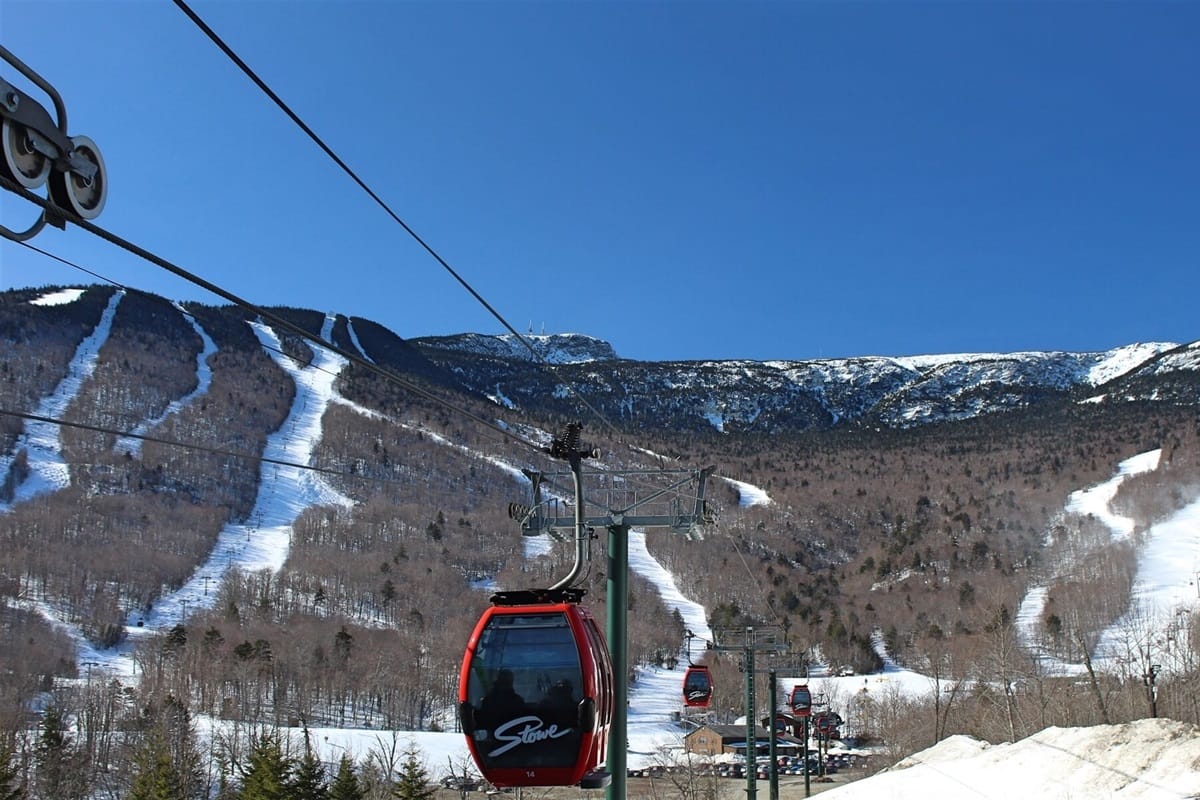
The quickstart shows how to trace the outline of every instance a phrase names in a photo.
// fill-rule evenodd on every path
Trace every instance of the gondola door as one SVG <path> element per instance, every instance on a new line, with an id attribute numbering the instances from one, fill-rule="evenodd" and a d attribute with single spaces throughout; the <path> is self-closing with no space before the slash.
<path id="1" fill-rule="evenodd" d="M 470 639 L 460 674 L 460 716 L 471 754 L 485 779 L 497 787 L 575 785 L 593 789 L 607 784 L 612 776 L 596 768 L 605 762 L 608 732 L 612 716 L 612 670 L 607 648 L 592 615 L 574 601 L 495 604 L 483 614 Z M 493 603 L 504 603 L 529 593 L 509 593 L 493 597 Z"/>

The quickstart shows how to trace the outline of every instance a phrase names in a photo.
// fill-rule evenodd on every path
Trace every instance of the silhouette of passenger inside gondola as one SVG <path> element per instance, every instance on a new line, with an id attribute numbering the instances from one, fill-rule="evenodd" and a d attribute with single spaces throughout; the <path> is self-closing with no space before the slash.
<path id="1" fill-rule="evenodd" d="M 525 713 L 528 709 L 524 700 L 514 689 L 514 673 L 508 669 L 500 669 L 497 674 L 492 687 L 482 700 L 479 714 L 483 727 L 492 730 L 500 725 Z"/>
<path id="2" fill-rule="evenodd" d="M 578 701 L 574 696 L 571 682 L 565 679 L 561 679 L 551 686 L 539 706 L 539 710 L 547 724 L 557 724 L 560 731 L 574 727 L 576 723 Z"/>
<path id="3" fill-rule="evenodd" d="M 551 685 L 537 706 L 537 712 L 542 720 L 543 726 L 541 730 L 546 732 L 549 738 L 539 744 L 539 758 L 543 766 L 563 766 L 573 763 L 577 757 L 582 734 L 579 724 L 579 699 L 575 696 L 572 682 L 566 679 L 560 679 Z"/>

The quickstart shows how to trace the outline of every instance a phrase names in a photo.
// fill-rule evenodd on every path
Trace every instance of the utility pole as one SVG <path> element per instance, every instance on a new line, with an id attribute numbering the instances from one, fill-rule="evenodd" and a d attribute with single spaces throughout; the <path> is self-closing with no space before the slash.
<path id="1" fill-rule="evenodd" d="M 1157 703 L 1157 694 L 1156 679 L 1161 670 L 1161 665 L 1148 663 L 1152 654 L 1148 647 L 1143 652 L 1144 661 L 1147 663 L 1142 677 L 1144 686 L 1146 687 L 1147 695 L 1150 706 L 1152 718 L 1157 718 L 1158 714 Z"/>
<path id="2" fill-rule="evenodd" d="M 770 734 L 769 747 L 770 768 L 769 773 L 769 800 L 779 800 L 777 740 L 778 736 L 778 703 L 777 694 L 778 688 L 776 672 L 773 668 L 767 671 L 769 682 L 768 705 L 769 710 L 768 721 L 768 729 Z"/>
<path id="3" fill-rule="evenodd" d="M 563 542 L 562 530 L 607 528 L 607 606 L 606 637 L 613 668 L 614 707 L 608 746 L 607 766 L 613 778 L 606 789 L 606 800 L 625 800 L 627 784 L 628 665 L 628 532 L 633 528 L 665 527 L 691 537 L 703 526 L 715 522 L 705 502 L 706 481 L 715 471 L 715 466 L 697 470 L 661 470 L 599 471 L 589 474 L 599 485 L 595 495 L 604 501 L 585 500 L 582 490 L 583 470 L 571 453 L 586 452 L 591 459 L 599 456 L 597 451 L 579 447 L 580 422 L 570 423 L 548 451 L 551 456 L 571 461 L 572 471 L 564 474 L 524 471 L 531 484 L 531 505 L 509 504 L 509 517 L 520 522 L 523 536 L 546 535 Z M 544 498 L 544 489 L 550 487 L 568 495 L 563 479 L 570 475 L 578 508 L 566 506 L 559 496 Z M 598 511 L 592 516 L 582 513 L 582 507 L 590 506 Z"/>
<path id="4" fill-rule="evenodd" d="M 717 651 L 740 652 L 743 659 L 742 670 L 745 676 L 746 726 L 746 775 L 747 781 L 746 800 L 756 800 L 757 790 L 757 729 L 755 717 L 755 656 L 757 652 L 774 653 L 786 653 L 787 646 L 777 629 L 758 629 L 748 626 L 744 628 L 730 628 L 720 632 L 714 631 L 716 640 L 712 649 Z M 771 761 L 769 768 L 772 789 L 771 800 L 777 800 L 778 789 L 775 750 L 776 683 L 774 669 L 768 672 L 771 682 L 769 727 L 769 749 Z"/>
<path id="5" fill-rule="evenodd" d="M 803 720 L 803 770 L 805 786 L 805 798 L 811 797 L 811 778 L 808 763 L 808 750 L 810 738 L 810 717 L 806 716 Z"/>

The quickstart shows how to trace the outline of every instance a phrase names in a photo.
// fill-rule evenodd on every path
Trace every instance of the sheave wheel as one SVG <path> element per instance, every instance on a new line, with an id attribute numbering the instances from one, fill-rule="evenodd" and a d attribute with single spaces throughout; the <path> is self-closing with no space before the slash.
<path id="1" fill-rule="evenodd" d="M 94 142 L 86 136 L 75 136 L 71 140 L 75 153 L 96 165 L 97 169 L 94 177 L 90 180 L 68 171 L 64 172 L 55 171 L 50 175 L 49 186 L 50 193 L 55 203 L 61 207 L 72 211 L 80 217 L 90 220 L 98 216 L 103 209 L 107 192 L 107 175 L 104 162 Z"/>
<path id="2" fill-rule="evenodd" d="M 24 126 L 4 117 L 0 131 L 0 148 L 3 156 L 0 166 L 4 175 L 30 190 L 38 189 L 45 182 L 51 167 L 50 160 L 41 153 L 34 149 Z"/>

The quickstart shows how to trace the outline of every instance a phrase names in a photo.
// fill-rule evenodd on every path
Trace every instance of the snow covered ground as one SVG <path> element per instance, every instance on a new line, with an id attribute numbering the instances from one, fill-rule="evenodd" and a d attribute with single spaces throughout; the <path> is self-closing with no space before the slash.
<path id="1" fill-rule="evenodd" d="M 1120 725 L 1105 725 L 1082 728 L 1049 728 L 1018 742 L 993 745 L 965 736 L 954 736 L 905 759 L 881 774 L 822 793 L 823 800 L 1120 800 L 1181 800 L 1200 796 L 1200 734 L 1194 726 L 1165 719 L 1146 719 Z"/>

